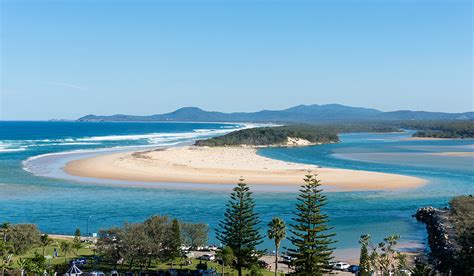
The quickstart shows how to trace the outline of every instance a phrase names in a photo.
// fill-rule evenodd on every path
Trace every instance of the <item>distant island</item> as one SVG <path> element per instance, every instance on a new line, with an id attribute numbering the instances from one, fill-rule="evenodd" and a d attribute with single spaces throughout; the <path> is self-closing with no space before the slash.
<path id="1" fill-rule="evenodd" d="M 425 120 L 474 120 L 474 112 L 454 113 L 433 112 L 402 110 L 386 112 L 374 109 L 359 107 L 354 107 L 337 104 L 320 105 L 314 104 L 312 105 L 301 105 L 281 110 L 264 110 L 256 112 L 241 112 L 227 113 L 211 111 L 206 111 L 196 107 L 185 107 L 169 113 L 144 116 L 139 116 L 118 114 L 109 116 L 95 115 L 89 115 L 79 118 L 78 121 L 87 122 L 104 122 L 102 121 L 128 122 L 137 121 L 142 122 L 165 121 L 222 122 L 265 122 L 288 123 L 306 123 L 339 122 L 384 121 Z"/>
<path id="2" fill-rule="evenodd" d="M 222 136 L 215 137 L 204 140 L 197 140 L 195 143 L 196 146 L 209 146 L 213 147 L 218 146 L 239 146 L 243 145 L 252 146 L 295 146 L 321 144 L 339 142 L 337 132 L 333 129 L 307 125 L 289 125 L 291 126 L 267 127 L 260 127 L 235 131 Z"/>

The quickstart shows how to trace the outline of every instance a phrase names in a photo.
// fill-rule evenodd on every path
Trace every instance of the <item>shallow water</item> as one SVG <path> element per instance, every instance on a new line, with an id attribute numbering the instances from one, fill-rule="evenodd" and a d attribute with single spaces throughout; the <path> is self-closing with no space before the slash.
<path id="1" fill-rule="evenodd" d="M 125 147 L 165 146 L 188 142 L 195 138 L 212 136 L 244 126 L 235 124 L 169 123 L 87 123 L 65 122 L 0 122 L 0 221 L 37 223 L 44 232 L 70 234 L 79 226 L 83 232 L 95 232 L 101 228 L 142 220 L 154 214 L 165 214 L 193 222 L 204 221 L 214 229 L 221 218 L 231 185 L 217 189 L 211 185 L 204 185 L 192 190 L 188 184 L 181 184 L 179 189 L 173 188 L 175 184 L 161 184 L 161 189 L 148 188 L 140 183 L 131 183 L 137 187 L 125 187 L 119 183 L 93 180 L 55 179 L 38 175 L 61 177 L 60 164 L 68 158 L 77 158 L 101 148 L 121 150 Z M 392 191 L 348 192 L 327 192 L 329 203 L 326 209 L 338 241 L 337 247 L 341 249 L 355 247 L 360 234 L 371 233 L 376 241 L 391 233 L 401 234 L 403 242 L 423 242 L 425 235 L 424 226 L 411 217 L 418 207 L 429 205 L 444 206 L 452 195 L 474 193 L 474 157 L 440 156 L 430 154 L 438 152 L 474 151 L 473 140 L 410 141 L 402 140 L 411 134 L 341 134 L 342 143 L 300 148 L 268 148 L 259 150 L 260 155 L 289 161 L 316 164 L 327 167 L 346 168 L 405 174 L 423 178 L 429 181 L 427 185 L 415 189 Z M 267 222 L 274 216 L 279 216 L 290 222 L 297 194 L 293 191 L 281 189 L 273 192 L 255 190 L 257 210 L 261 215 L 263 232 Z M 262 247 L 271 248 L 271 242 L 265 241 Z M 211 232 L 210 242 L 217 242 Z M 62 154 L 66 151 L 76 151 L 72 154 Z"/>

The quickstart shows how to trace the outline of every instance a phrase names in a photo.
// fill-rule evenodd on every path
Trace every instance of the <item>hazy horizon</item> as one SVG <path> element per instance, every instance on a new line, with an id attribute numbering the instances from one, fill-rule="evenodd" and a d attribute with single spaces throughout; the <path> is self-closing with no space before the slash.
<path id="1" fill-rule="evenodd" d="M 1 71 L 0 120 L 28 120 L 73 119 L 89 114 L 109 115 L 116 114 L 145 115 L 167 113 L 182 107 L 193 106 L 209 111 L 232 112 L 252 112 L 264 109 L 277 110 L 303 104 L 337 104 L 378 109 L 382 111 L 415 110 L 457 113 L 473 111 L 472 68 L 472 2 L 464 0 L 406 1 L 341 0 L 331 1 L 151 1 L 21 1 L 1 0 Z"/>

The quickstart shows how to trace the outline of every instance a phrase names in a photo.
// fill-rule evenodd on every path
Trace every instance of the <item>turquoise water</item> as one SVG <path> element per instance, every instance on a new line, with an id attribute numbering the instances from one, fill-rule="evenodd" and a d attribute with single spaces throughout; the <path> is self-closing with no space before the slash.
<path id="1" fill-rule="evenodd" d="M 216 190 L 214 186 L 199 185 L 197 189 L 190 189 L 188 185 L 158 183 L 149 187 L 124 187 L 135 184 L 70 178 L 61 173 L 60 167 L 68 160 L 94 154 L 96 150 L 105 148 L 116 151 L 153 146 L 167 146 L 190 142 L 194 139 L 217 135 L 246 126 L 241 124 L 175 123 L 88 123 L 66 122 L 0 122 L 0 221 L 37 223 L 42 230 L 51 233 L 72 234 L 78 226 L 84 231 L 95 232 L 99 229 L 128 222 L 141 221 L 154 214 L 165 214 L 189 221 L 208 223 L 213 230 L 222 217 L 230 186 L 224 186 Z M 349 192 L 328 192 L 329 203 L 326 209 L 331 218 L 339 249 L 355 247 L 360 234 L 371 233 L 376 241 L 389 234 L 396 233 L 401 235 L 404 242 L 423 242 L 425 235 L 424 226 L 411 217 L 418 207 L 429 205 L 444 206 L 452 195 L 474 193 L 474 157 L 434 155 L 441 152 L 474 152 L 474 142 L 470 140 L 413 141 L 404 139 L 411 134 L 341 134 L 342 143 L 300 148 L 268 148 L 259 150 L 260 155 L 295 162 L 315 164 L 327 167 L 346 168 L 405 174 L 428 179 L 429 183 L 421 188 L 393 191 Z M 254 186 L 257 210 L 261 215 L 262 227 L 274 216 L 280 216 L 290 223 L 297 192 L 293 189 L 259 190 Z M 271 242 L 266 241 L 262 247 L 271 248 Z M 210 242 L 217 242 L 211 232 Z"/>

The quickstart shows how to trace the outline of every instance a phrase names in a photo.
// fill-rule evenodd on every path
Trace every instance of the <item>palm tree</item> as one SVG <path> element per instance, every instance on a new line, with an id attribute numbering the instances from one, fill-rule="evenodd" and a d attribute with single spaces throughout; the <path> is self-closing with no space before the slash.
<path id="1" fill-rule="evenodd" d="M 21 276 L 25 275 L 25 269 L 26 269 L 28 265 L 28 260 L 26 259 L 22 259 L 21 256 L 17 262 L 17 264 L 19 268 L 21 273 L 20 274 Z"/>
<path id="2" fill-rule="evenodd" d="M 278 263 L 278 253 L 281 241 L 286 238 L 286 227 L 285 223 L 282 219 L 278 217 L 274 217 L 268 225 L 269 229 L 267 233 L 269 238 L 269 239 L 273 239 L 275 242 L 275 276 L 277 275 Z"/>
<path id="3" fill-rule="evenodd" d="M 62 241 L 60 245 L 60 248 L 64 255 L 64 258 L 66 264 L 67 259 L 67 255 L 71 250 L 71 243 L 66 241 Z"/>
<path id="4" fill-rule="evenodd" d="M 46 247 L 51 243 L 51 239 L 49 238 L 48 234 L 45 234 L 41 235 L 40 239 L 40 243 L 42 247 L 43 253 L 43 257 L 45 254 L 45 247 Z"/>
<path id="5" fill-rule="evenodd" d="M 227 246 L 221 249 L 216 252 L 216 257 L 222 261 L 222 275 L 226 274 L 225 273 L 225 266 L 227 265 L 231 266 L 235 259 L 235 256 L 232 250 L 229 246 Z"/>

